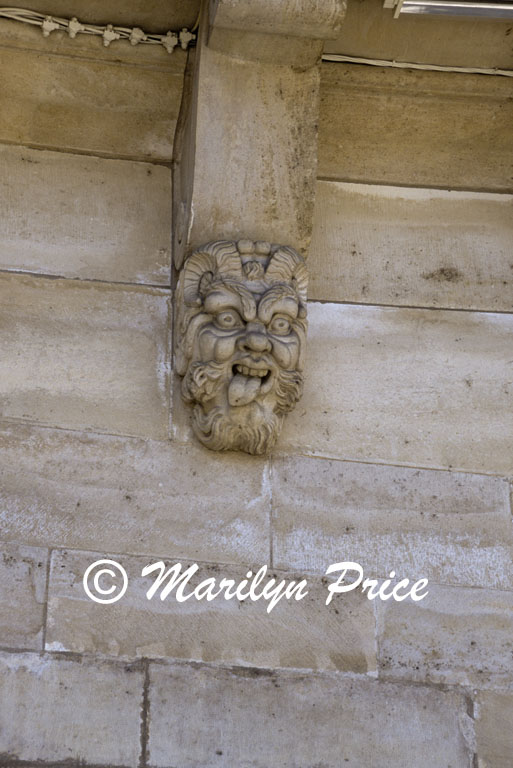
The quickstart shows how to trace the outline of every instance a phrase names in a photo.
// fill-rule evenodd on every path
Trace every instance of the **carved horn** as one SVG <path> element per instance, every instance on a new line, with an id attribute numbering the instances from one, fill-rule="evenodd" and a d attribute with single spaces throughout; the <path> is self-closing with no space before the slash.
<path id="1" fill-rule="evenodd" d="M 214 275 L 230 276 L 240 280 L 242 276 L 242 268 L 239 254 L 235 242 L 226 240 L 210 242 L 192 253 L 185 263 L 183 274 L 184 286 L 184 301 L 187 306 L 201 306 L 200 281 L 204 274 L 210 272 Z"/>
<path id="2" fill-rule="evenodd" d="M 296 289 L 302 304 L 306 303 L 307 295 L 308 275 L 306 265 L 304 260 L 298 253 L 288 246 L 281 246 L 272 256 L 266 270 L 266 277 L 269 282 L 283 282 L 290 283 L 294 280 Z"/>

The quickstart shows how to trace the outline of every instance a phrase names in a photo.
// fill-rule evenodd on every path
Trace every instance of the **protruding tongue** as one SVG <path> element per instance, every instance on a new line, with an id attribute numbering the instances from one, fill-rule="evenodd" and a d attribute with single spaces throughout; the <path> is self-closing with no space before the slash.
<path id="1" fill-rule="evenodd" d="M 257 395 L 259 391 L 261 383 L 261 378 L 254 376 L 247 376 L 240 374 L 236 374 L 233 378 L 229 386 L 228 393 L 228 401 L 231 406 L 243 406 L 253 401 Z"/>

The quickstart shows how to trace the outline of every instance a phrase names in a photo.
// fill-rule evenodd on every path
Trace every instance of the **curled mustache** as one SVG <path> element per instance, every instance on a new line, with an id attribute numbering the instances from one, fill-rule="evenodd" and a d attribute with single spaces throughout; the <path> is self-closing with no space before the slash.
<path id="1" fill-rule="evenodd" d="M 186 402 L 206 403 L 215 396 L 224 384 L 223 375 L 226 371 L 226 364 L 210 362 L 206 363 L 196 362 L 190 364 L 182 381 L 182 394 Z M 304 377 L 299 371 L 279 370 L 275 377 L 274 390 L 278 401 L 275 410 L 276 414 L 284 414 L 291 411 L 302 395 Z"/>
<path id="2" fill-rule="evenodd" d="M 226 369 L 226 364 L 210 362 L 209 363 L 195 362 L 190 364 L 182 381 L 181 389 L 184 400 L 189 403 L 196 402 L 202 403 L 207 401 L 215 396 L 223 384 L 222 376 Z"/>
<path id="3" fill-rule="evenodd" d="M 182 393 L 185 401 L 195 404 L 193 415 L 193 426 L 196 436 L 205 447 L 215 451 L 226 450 L 242 451 L 252 454 L 264 454 L 272 449 L 280 432 L 285 413 L 291 411 L 301 396 L 303 387 L 303 375 L 298 371 L 279 370 L 274 377 L 274 391 L 276 402 L 273 409 L 265 406 L 257 400 L 254 404 L 260 415 L 257 423 L 243 423 L 235 416 L 248 406 L 236 408 L 218 406 L 208 409 L 208 404 L 226 384 L 228 364 L 224 363 L 204 362 L 195 362 L 190 364 L 182 381 Z"/>

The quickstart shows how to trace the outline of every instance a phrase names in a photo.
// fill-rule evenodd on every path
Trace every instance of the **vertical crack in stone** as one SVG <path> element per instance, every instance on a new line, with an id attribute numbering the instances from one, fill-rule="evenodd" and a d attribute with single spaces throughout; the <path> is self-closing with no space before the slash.
<path id="1" fill-rule="evenodd" d="M 141 726 L 140 737 L 141 749 L 139 763 L 139 768 L 147 768 L 149 755 L 149 734 L 150 714 L 149 691 L 149 663 L 147 659 L 143 660 L 144 668 L 144 674 L 143 693 L 141 707 Z"/>
<path id="2" fill-rule="evenodd" d="M 41 650 L 46 651 L 46 640 L 47 632 L 48 614 L 49 592 L 50 582 L 51 564 L 53 551 L 50 547 L 47 551 L 46 573 L 45 576 L 46 580 L 45 585 L 45 589 L 42 624 L 42 645 Z"/>

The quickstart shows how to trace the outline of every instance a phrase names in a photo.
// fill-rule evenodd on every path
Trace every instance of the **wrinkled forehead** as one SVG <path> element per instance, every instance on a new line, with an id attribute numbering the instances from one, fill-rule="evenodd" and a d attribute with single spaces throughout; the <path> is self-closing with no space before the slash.
<path id="1" fill-rule="evenodd" d="M 219 283 L 212 285 L 204 300 L 204 308 L 207 313 L 214 314 L 230 309 L 236 309 L 246 322 L 259 318 L 262 322 L 266 323 L 277 313 L 289 315 L 294 320 L 298 314 L 299 302 L 297 294 L 291 286 L 284 284 L 279 284 L 271 286 L 264 286 L 264 290 L 252 291 L 240 284 Z M 258 288 L 262 288 L 261 283 Z"/>

